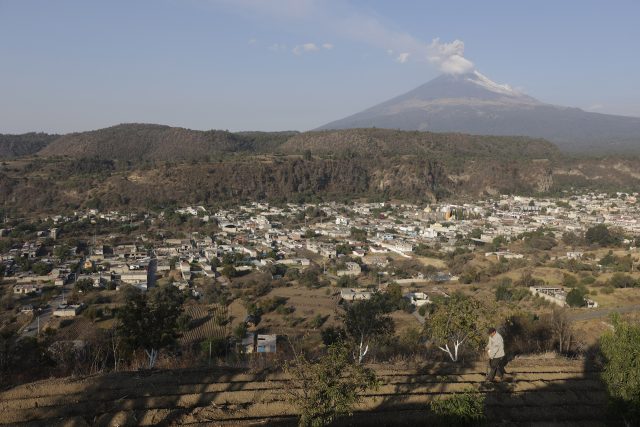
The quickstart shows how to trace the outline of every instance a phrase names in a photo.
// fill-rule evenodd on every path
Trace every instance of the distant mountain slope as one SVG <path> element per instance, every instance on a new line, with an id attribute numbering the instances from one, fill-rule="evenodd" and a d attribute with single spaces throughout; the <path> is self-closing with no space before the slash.
<path id="1" fill-rule="evenodd" d="M 276 132 L 270 133 L 256 132 L 234 133 L 219 130 L 199 131 L 153 124 L 123 124 L 107 128 L 88 132 L 67 134 L 57 139 L 40 151 L 39 155 L 46 157 L 57 156 L 67 156 L 75 158 L 93 158 L 123 160 L 137 162 L 147 160 L 173 160 L 177 161 L 205 159 L 209 156 L 224 153 L 249 151 L 253 152 L 270 151 L 288 139 L 295 132 Z"/>
<path id="2" fill-rule="evenodd" d="M 570 108 L 546 104 L 511 88 L 507 85 L 499 85 L 477 72 L 461 75 L 443 75 L 409 92 L 351 116 L 326 124 L 318 129 L 379 128 L 441 132 L 458 132 L 482 135 L 520 135 L 547 139 L 555 143 L 563 150 L 571 152 L 585 152 L 640 151 L 640 118 L 610 115 L 587 112 L 577 108 Z"/>
<path id="3" fill-rule="evenodd" d="M 290 154 L 302 154 L 306 151 L 320 155 L 335 155 L 342 156 L 350 154 L 369 157 L 424 156 L 434 158 L 474 158 L 478 159 L 487 158 L 505 159 L 510 158 L 526 159 L 539 158 L 555 158 L 559 153 L 557 147 L 545 140 L 523 137 L 493 136 L 484 136 L 455 133 L 437 133 L 413 131 L 403 131 L 373 128 L 330 131 L 314 131 L 297 134 L 279 147 L 279 151 Z"/>
<path id="4" fill-rule="evenodd" d="M 10 134 L 0 134 L 0 159 L 7 159 L 30 155 L 34 154 L 41 150 L 58 137 L 58 135 L 52 135 L 44 133 L 33 133 L 29 133 L 16 135 Z"/>

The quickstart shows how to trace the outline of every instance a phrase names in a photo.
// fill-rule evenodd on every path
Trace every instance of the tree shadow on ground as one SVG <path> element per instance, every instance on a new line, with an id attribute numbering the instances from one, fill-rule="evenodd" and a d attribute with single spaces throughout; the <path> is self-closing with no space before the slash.
<path id="1" fill-rule="evenodd" d="M 393 392 L 380 394 L 380 401 L 374 408 L 357 413 L 352 417 L 341 420 L 340 425 L 361 426 L 374 425 L 379 426 L 456 425 L 537 426 L 599 426 L 620 425 L 607 410 L 608 399 L 604 385 L 600 379 L 601 366 L 593 356 L 580 361 L 558 357 L 553 359 L 516 359 L 508 369 L 507 381 L 485 385 L 486 366 L 483 362 L 465 366 L 454 366 L 446 362 L 427 366 L 416 371 L 415 375 L 393 385 Z M 467 389 L 476 390 L 484 395 L 485 422 L 470 421 L 457 417 L 444 418 L 433 413 L 428 402 L 452 396 Z"/>
<path id="2" fill-rule="evenodd" d="M 215 367 L 208 369 L 158 370 L 116 373 L 77 379 L 69 378 L 21 386 L 0 394 L 1 408 L 0 423 L 35 426 L 78 426 L 181 425 L 185 424 L 214 425 L 224 422 L 285 426 L 296 425 L 297 420 L 284 392 L 288 382 L 281 373 L 264 370 L 254 374 L 246 368 Z M 453 396 L 470 388 L 484 394 L 484 412 L 487 418 L 485 425 L 506 426 L 585 426 L 620 425 L 607 410 L 608 397 L 600 378 L 601 366 L 593 356 L 582 360 L 560 358 L 522 358 L 513 360 L 508 369 L 507 381 L 487 386 L 483 385 L 486 369 L 485 362 L 458 365 L 443 361 L 410 368 L 386 365 L 377 368 L 382 383 L 379 389 L 368 393 L 363 403 L 351 417 L 343 417 L 333 424 L 340 426 L 373 426 L 474 425 L 479 423 L 456 423 L 456 417 L 444 419 L 430 411 L 429 401 Z"/>

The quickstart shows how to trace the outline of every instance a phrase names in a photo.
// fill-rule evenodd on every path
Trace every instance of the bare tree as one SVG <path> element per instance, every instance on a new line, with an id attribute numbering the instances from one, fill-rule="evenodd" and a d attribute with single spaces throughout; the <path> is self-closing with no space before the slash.
<path id="1" fill-rule="evenodd" d="M 569 318 L 565 309 L 554 309 L 550 319 L 550 324 L 554 338 L 558 341 L 558 349 L 559 353 L 568 352 L 571 348 L 573 336 L 573 323 Z"/>

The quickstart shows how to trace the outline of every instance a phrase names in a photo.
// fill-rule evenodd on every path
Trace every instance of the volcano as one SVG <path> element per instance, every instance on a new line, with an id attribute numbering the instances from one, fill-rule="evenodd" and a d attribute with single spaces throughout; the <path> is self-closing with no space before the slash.
<path id="1" fill-rule="evenodd" d="M 404 94 L 358 113 L 322 126 L 318 130 L 359 128 L 383 128 L 440 132 L 457 132 L 482 135 L 514 135 L 548 139 L 564 151 L 577 153 L 584 152 L 640 152 L 640 118 L 588 112 L 578 108 L 565 107 L 544 103 L 505 84 L 498 84 L 479 72 L 475 71 L 467 74 L 451 75 L 442 75 Z"/>

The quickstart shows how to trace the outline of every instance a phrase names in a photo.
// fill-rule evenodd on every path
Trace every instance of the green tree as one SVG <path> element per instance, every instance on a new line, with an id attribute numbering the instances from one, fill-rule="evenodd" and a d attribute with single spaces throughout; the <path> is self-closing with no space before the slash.
<path id="1" fill-rule="evenodd" d="M 567 304 L 571 307 L 581 307 L 585 305 L 585 297 L 587 293 L 583 287 L 579 287 L 573 289 L 567 294 L 566 299 Z"/>
<path id="2" fill-rule="evenodd" d="M 329 346 L 325 355 L 313 361 L 301 354 L 296 353 L 292 361 L 285 363 L 284 370 L 292 379 L 292 386 L 287 388 L 290 402 L 298 408 L 300 413 L 299 426 L 325 426 L 330 424 L 340 417 L 352 414 L 353 408 L 361 399 L 362 394 L 368 389 L 377 387 L 378 383 L 372 370 L 355 363 L 349 353 L 349 349 L 342 343 L 337 343 Z"/>
<path id="3" fill-rule="evenodd" d="M 431 339 L 438 348 L 444 352 L 455 362 L 459 359 L 460 350 L 465 346 L 480 347 L 483 337 L 483 333 L 486 329 L 486 309 L 479 301 L 460 293 L 456 293 L 436 304 L 435 308 L 425 324 L 425 330 L 427 337 Z"/>
<path id="4" fill-rule="evenodd" d="M 615 330 L 604 333 L 600 340 L 601 351 L 605 359 L 605 364 L 602 376 L 612 402 L 613 412 L 622 417 L 627 425 L 640 425 L 640 324 L 622 321 L 617 313 L 611 319 Z"/>
<path id="5" fill-rule="evenodd" d="M 600 246 L 605 246 L 612 245 L 617 243 L 617 238 L 613 235 L 611 233 L 606 225 L 602 224 L 599 224 L 588 229 L 585 234 L 585 239 L 588 245 L 596 244 Z"/>
<path id="6" fill-rule="evenodd" d="M 155 288 L 146 294 L 133 287 L 126 288 L 126 304 L 118 310 L 118 317 L 119 321 L 118 332 L 120 336 L 130 349 L 134 350 L 138 348 L 143 348 L 149 359 L 148 367 L 152 368 L 155 364 L 159 351 L 163 348 L 174 343 L 176 335 L 178 319 L 182 312 L 182 306 L 183 296 L 175 286 L 169 285 Z"/>
<path id="7" fill-rule="evenodd" d="M 347 335 L 356 348 L 354 357 L 358 363 L 362 363 L 372 344 L 377 340 L 394 332 L 394 321 L 388 316 L 389 308 L 386 299 L 382 294 L 375 294 L 368 300 L 357 301 L 346 305 L 342 318 Z"/>
<path id="8" fill-rule="evenodd" d="M 32 266 L 32 270 L 34 274 L 41 276 L 47 275 L 52 269 L 52 265 L 48 263 L 39 261 L 39 262 L 34 263 Z"/>
<path id="9" fill-rule="evenodd" d="M 61 244 L 63 245 L 55 246 L 53 251 L 53 255 L 58 258 L 63 262 L 66 261 L 69 255 L 69 249 L 67 245 L 63 244 Z"/>

